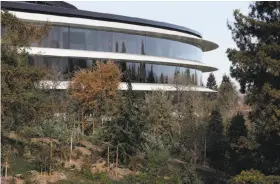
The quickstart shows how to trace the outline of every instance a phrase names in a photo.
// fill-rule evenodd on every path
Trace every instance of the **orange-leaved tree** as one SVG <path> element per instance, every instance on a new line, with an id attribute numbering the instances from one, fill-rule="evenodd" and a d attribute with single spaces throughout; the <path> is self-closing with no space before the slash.
<path id="1" fill-rule="evenodd" d="M 69 88 L 71 92 L 71 96 L 75 99 L 81 104 L 82 112 L 81 116 L 82 122 L 82 132 L 84 132 L 84 128 L 85 126 L 84 122 L 85 110 L 88 108 L 92 108 L 96 110 L 100 110 L 100 105 L 101 107 L 105 99 L 113 97 L 117 92 L 121 77 L 121 72 L 118 67 L 115 63 L 111 61 L 103 62 L 97 61 L 95 66 L 90 69 L 82 69 L 76 72 L 70 83 Z"/>

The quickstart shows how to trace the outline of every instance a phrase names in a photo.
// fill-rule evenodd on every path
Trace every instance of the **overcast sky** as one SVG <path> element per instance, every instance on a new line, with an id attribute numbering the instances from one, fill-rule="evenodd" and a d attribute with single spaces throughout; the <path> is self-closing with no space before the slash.
<path id="1" fill-rule="evenodd" d="M 244 1 L 220 2 L 211 2 L 191 1 L 179 2 L 171 1 L 173 2 L 143 1 L 87 1 L 67 1 L 79 9 L 97 12 L 116 14 L 147 19 L 175 24 L 193 29 L 201 33 L 204 39 L 215 42 L 219 45 L 218 49 L 208 52 L 203 53 L 203 62 L 220 69 L 214 73 L 218 84 L 220 84 L 223 74 L 229 74 L 230 61 L 228 59 L 225 52 L 226 52 L 227 48 L 232 48 L 236 46 L 231 37 L 231 33 L 227 27 L 227 20 L 233 21 L 233 9 L 239 9 L 246 14 L 250 11 L 248 10 L 249 2 Z M 203 83 L 206 84 L 209 73 L 203 73 Z"/>

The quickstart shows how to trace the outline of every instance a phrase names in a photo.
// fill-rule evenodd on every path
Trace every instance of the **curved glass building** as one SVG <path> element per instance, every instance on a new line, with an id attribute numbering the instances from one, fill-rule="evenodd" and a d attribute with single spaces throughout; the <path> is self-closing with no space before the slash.
<path id="1" fill-rule="evenodd" d="M 39 24 L 46 22 L 51 22 L 51 30 L 48 35 L 39 42 L 31 44 L 29 64 L 33 66 L 43 66 L 48 67 L 56 71 L 61 84 L 58 88 L 62 89 L 66 88 L 69 80 L 74 72 L 82 68 L 91 68 L 96 60 L 113 60 L 120 66 L 121 70 L 129 73 L 132 83 L 133 90 L 141 90 L 145 91 L 162 89 L 163 90 L 176 90 L 174 86 L 178 77 L 182 85 L 189 85 L 193 90 L 202 91 L 212 91 L 202 86 L 202 73 L 214 71 L 218 69 L 202 63 L 202 53 L 216 49 L 219 45 L 203 39 L 200 33 L 191 29 L 171 24 L 142 19 L 123 16 L 78 10 L 74 5 L 63 2 L 46 1 L 48 2 L 39 1 L 29 2 L 2 2 L 2 8 L 7 10 L 22 20 Z M 119 89 L 126 89 L 125 80 L 124 78 Z"/>

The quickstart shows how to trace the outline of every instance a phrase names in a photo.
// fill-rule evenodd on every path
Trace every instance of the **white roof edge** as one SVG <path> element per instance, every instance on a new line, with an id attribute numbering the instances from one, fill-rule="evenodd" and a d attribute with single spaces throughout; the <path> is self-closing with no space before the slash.
<path id="1" fill-rule="evenodd" d="M 135 25 L 123 23 L 113 22 L 107 21 L 95 20 L 83 18 L 68 17 L 53 15 L 42 14 L 36 13 L 32 13 L 13 11 L 8 11 L 13 14 L 19 18 L 26 21 L 37 22 L 48 22 L 60 25 L 70 25 L 82 28 L 100 29 L 101 30 L 114 31 L 132 34 L 136 34 L 156 37 L 174 40 L 186 43 L 198 45 L 204 52 L 209 51 L 218 48 L 217 44 L 213 42 L 205 40 L 197 36 L 181 32 L 146 26 Z"/>
<path id="2" fill-rule="evenodd" d="M 176 90 L 183 91 L 191 91 L 210 92 L 216 92 L 216 91 L 200 86 L 187 86 L 181 85 L 165 84 L 145 83 L 131 83 L 132 87 L 132 90 L 139 91 L 155 91 L 159 90 L 168 91 L 178 91 Z M 40 84 L 42 88 L 59 89 L 64 90 L 62 89 L 67 89 L 69 85 L 69 81 L 57 81 L 43 80 L 45 81 L 41 81 Z M 127 83 L 123 82 L 121 82 L 119 86 L 119 90 L 127 90 Z"/>

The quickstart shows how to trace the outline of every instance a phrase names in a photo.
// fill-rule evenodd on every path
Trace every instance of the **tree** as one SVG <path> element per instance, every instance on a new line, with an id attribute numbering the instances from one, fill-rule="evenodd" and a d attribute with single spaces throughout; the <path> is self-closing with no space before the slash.
<path id="1" fill-rule="evenodd" d="M 224 74 L 223 79 L 218 89 L 217 102 L 217 107 L 220 111 L 225 121 L 228 122 L 231 117 L 236 113 L 236 111 L 238 96 L 236 89 L 236 88 L 232 82 L 231 82 L 229 77 L 226 74 L 225 76 Z"/>
<path id="2" fill-rule="evenodd" d="M 210 73 L 208 78 L 207 81 L 207 85 L 206 83 L 207 88 L 214 90 L 217 90 L 217 86 L 215 77 L 213 73 Z"/>
<path id="3" fill-rule="evenodd" d="M 147 132 L 151 137 L 156 138 L 159 140 L 165 141 L 170 141 L 175 131 L 176 125 L 174 122 L 174 116 L 172 116 L 173 111 L 174 113 L 174 108 L 172 104 L 172 100 L 173 99 L 168 96 L 167 92 L 161 91 L 154 91 L 156 92 L 152 92 L 145 95 L 145 99 L 142 107 L 141 108 L 141 115 L 144 122 L 146 122 L 148 128 L 148 132 Z"/>
<path id="4" fill-rule="evenodd" d="M 96 66 L 91 69 L 83 69 L 75 73 L 75 74 L 70 83 L 69 88 L 71 92 L 71 96 L 78 101 L 81 105 L 82 130 L 84 133 L 84 118 L 86 110 L 91 109 L 91 108 L 95 110 L 96 114 L 101 114 L 101 109 L 103 102 L 107 99 L 112 97 L 116 95 L 119 86 L 121 75 L 121 73 L 116 64 L 111 61 L 105 63 L 97 61 Z"/>
<path id="5" fill-rule="evenodd" d="M 115 47 L 115 52 L 119 52 L 119 45 L 117 41 Z"/>
<path id="6" fill-rule="evenodd" d="M 280 69 L 280 31 L 279 33 L 280 26 L 279 21 L 280 17 L 279 12 L 280 6 L 279 2 L 255 2 L 250 5 L 250 13 L 247 15 L 243 15 L 239 10 L 235 10 L 234 13 L 235 22 L 232 24 L 228 23 L 228 26 L 232 33 L 233 39 L 236 42 L 238 49 L 228 49 L 227 51 L 228 57 L 232 64 L 230 68 L 231 74 L 240 84 L 240 91 L 247 94 L 246 102 L 251 106 L 252 110 L 250 114 L 250 119 L 254 122 L 259 121 L 263 122 L 262 130 L 259 134 L 259 138 L 261 146 L 259 150 L 265 159 L 267 166 L 265 173 L 279 173 L 280 169 L 279 165 L 280 161 L 280 104 L 280 77 L 279 73 Z"/>
<path id="7" fill-rule="evenodd" d="M 50 27 L 48 23 L 40 26 L 34 25 L 20 20 L 13 15 L 5 11 L 1 11 L 1 19 L 2 17 L 1 26 L 4 34 L 1 40 L 1 110 L 2 130 L 6 131 L 9 129 L 16 130 L 20 130 L 24 125 L 33 123 L 47 115 L 54 115 L 49 103 L 46 99 L 47 94 L 42 90 L 38 86 L 40 82 L 47 74 L 47 70 L 43 68 L 36 68 L 28 65 L 28 54 L 27 50 L 31 43 L 38 41 L 48 33 Z"/>
<path id="8" fill-rule="evenodd" d="M 128 79 L 128 89 L 125 93 L 120 93 L 109 103 L 106 116 L 111 117 L 111 121 L 106 122 L 103 126 L 101 132 L 100 140 L 104 143 L 110 146 L 110 150 L 115 151 L 118 147 L 119 154 L 119 158 L 122 163 L 127 164 L 130 157 L 134 155 L 138 152 L 143 150 L 143 146 L 146 141 L 144 134 L 146 131 L 146 124 L 142 121 L 140 117 L 140 113 L 141 101 L 136 98 L 131 85 L 129 78 Z"/>
<path id="9" fill-rule="evenodd" d="M 151 63 L 151 69 L 148 74 L 147 81 L 149 83 L 155 83 L 155 79 L 153 71 L 153 66 Z"/>
<path id="10" fill-rule="evenodd" d="M 249 139 L 247 128 L 245 124 L 245 120 L 242 114 L 238 113 L 237 115 L 232 118 L 227 134 L 227 138 L 229 142 L 228 152 L 229 156 L 229 164 L 228 168 L 233 174 L 237 174 L 243 170 L 251 169 L 254 165 L 255 159 L 256 161 L 255 154 L 255 148 L 254 141 Z"/>
<path id="11" fill-rule="evenodd" d="M 237 115 L 233 117 L 230 123 L 230 124 L 227 135 L 230 142 L 237 141 L 241 136 L 246 137 L 247 137 L 248 132 L 245 124 L 245 120 L 242 114 L 238 113 Z"/>
<path id="12" fill-rule="evenodd" d="M 161 73 L 160 78 L 160 83 L 164 84 L 165 82 L 164 81 L 164 77 L 163 73 Z"/>
<path id="13" fill-rule="evenodd" d="M 214 167 L 219 169 L 223 168 L 226 148 L 225 145 L 226 145 L 225 140 L 224 132 L 223 123 L 222 117 L 219 111 L 214 110 L 211 114 L 210 120 L 207 127 L 207 149 L 206 154 L 207 152 L 207 157 L 210 161 L 210 165 Z"/>
<path id="14" fill-rule="evenodd" d="M 230 77 L 225 74 L 224 74 L 222 78 L 222 83 L 220 84 L 231 83 L 230 78 Z"/>

